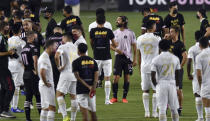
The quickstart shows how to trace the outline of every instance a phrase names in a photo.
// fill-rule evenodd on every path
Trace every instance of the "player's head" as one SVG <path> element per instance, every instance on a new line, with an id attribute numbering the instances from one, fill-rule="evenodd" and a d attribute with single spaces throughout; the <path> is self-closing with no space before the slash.
<path id="1" fill-rule="evenodd" d="M 14 21 L 21 21 L 23 15 L 21 11 L 17 10 L 19 11 L 16 11 L 13 13 L 13 17 Z"/>
<path id="2" fill-rule="evenodd" d="M 12 28 L 12 33 L 15 35 L 20 35 L 21 33 L 21 25 L 19 24 L 14 24 Z"/>
<path id="3" fill-rule="evenodd" d="M 46 50 L 49 54 L 53 54 L 51 53 L 55 52 L 56 48 L 56 45 L 54 40 L 52 40 L 48 39 L 47 41 L 46 39 L 45 46 L 45 52 Z"/>
<path id="4" fill-rule="evenodd" d="M 150 20 L 146 23 L 146 27 L 148 31 L 152 31 L 155 32 L 156 30 L 156 22 L 152 20 Z"/>
<path id="5" fill-rule="evenodd" d="M 151 11 L 149 7 L 146 7 L 142 9 L 142 15 L 145 17 L 149 15 L 150 15 Z"/>
<path id="6" fill-rule="evenodd" d="M 31 18 L 32 11 L 31 10 L 29 7 L 26 7 L 24 11 L 24 18 Z"/>
<path id="7" fill-rule="evenodd" d="M 202 37 L 199 41 L 199 45 L 201 49 L 204 49 L 209 47 L 209 41 L 208 37 Z"/>
<path id="8" fill-rule="evenodd" d="M 170 34 L 172 38 L 174 38 L 178 37 L 178 36 L 180 32 L 180 28 L 176 26 L 172 26 L 170 29 Z"/>
<path id="9" fill-rule="evenodd" d="M 47 6 L 43 12 L 44 14 L 44 18 L 47 19 L 48 19 L 52 17 L 54 13 L 54 9 L 48 7 Z"/>
<path id="10" fill-rule="evenodd" d="M 176 1 L 172 1 L 174 2 L 170 2 L 169 5 L 169 11 L 173 14 L 177 14 L 178 12 L 178 5 Z"/>
<path id="11" fill-rule="evenodd" d="M 27 41 L 29 43 L 33 43 L 35 39 L 36 33 L 34 31 L 30 31 L 26 33 Z"/>
<path id="12" fill-rule="evenodd" d="M 74 38 L 76 40 L 82 35 L 82 31 L 81 26 L 77 25 L 74 25 L 72 28 L 73 39 Z"/>
<path id="13" fill-rule="evenodd" d="M 116 21 L 117 26 L 116 24 L 116 26 L 120 28 L 122 27 L 127 28 L 129 27 L 127 27 L 128 23 L 128 18 L 125 16 L 119 16 Z"/>
<path id="14" fill-rule="evenodd" d="M 85 55 L 88 49 L 88 46 L 86 44 L 82 43 L 78 45 L 78 55 L 83 56 L 81 55 Z"/>
<path id="15" fill-rule="evenodd" d="M 4 21 L 0 21 L 0 32 L 5 35 L 8 35 L 10 30 L 9 28 L 9 24 L 8 23 Z"/>
<path id="16" fill-rule="evenodd" d="M 69 33 L 64 33 L 62 37 L 62 39 L 63 43 L 72 42 L 72 35 Z"/>
<path id="17" fill-rule="evenodd" d="M 161 51 L 168 51 L 170 48 L 170 42 L 168 40 L 164 39 L 159 42 L 159 47 Z"/>
<path id="18" fill-rule="evenodd" d="M 206 11 L 205 9 L 200 9 L 197 11 L 197 15 L 196 16 L 198 19 L 207 18 Z"/>
<path id="19" fill-rule="evenodd" d="M 63 15 L 66 17 L 72 13 L 72 7 L 70 6 L 65 6 L 63 10 Z"/>
<path id="20" fill-rule="evenodd" d="M 97 8 L 96 11 L 96 16 L 100 15 L 104 15 L 105 17 L 105 10 L 102 8 Z"/>
<path id="21" fill-rule="evenodd" d="M 22 21 L 24 31 L 29 32 L 27 31 L 32 31 L 32 28 L 33 24 L 31 20 L 29 19 L 24 19 L 23 22 Z"/>
<path id="22" fill-rule="evenodd" d="M 199 30 L 195 32 L 195 38 L 196 42 L 199 42 L 200 38 L 202 37 L 200 31 Z"/>
<path id="23" fill-rule="evenodd" d="M 59 33 L 62 34 L 63 32 L 62 28 L 60 27 L 62 26 L 56 25 L 58 26 L 54 27 L 53 31 L 54 35 L 55 33 Z"/>
<path id="24" fill-rule="evenodd" d="M 96 18 L 96 20 L 97 24 L 101 25 L 105 25 L 104 24 L 106 20 L 106 19 L 104 15 L 98 15 Z"/>

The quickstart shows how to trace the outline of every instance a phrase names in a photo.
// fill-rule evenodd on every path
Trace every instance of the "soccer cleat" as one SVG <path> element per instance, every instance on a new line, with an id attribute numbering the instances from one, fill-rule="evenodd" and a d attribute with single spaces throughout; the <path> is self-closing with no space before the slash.
<path id="1" fill-rule="evenodd" d="M 12 114 L 9 110 L 8 112 L 4 111 L 0 114 L 2 116 L 0 117 L 7 118 L 16 118 L 16 116 L 12 115 Z"/>
<path id="2" fill-rule="evenodd" d="M 145 118 L 150 118 L 150 112 L 145 112 Z"/>
<path id="3" fill-rule="evenodd" d="M 153 118 L 158 118 L 158 113 L 157 112 L 153 112 L 152 115 Z"/>
<path id="4" fill-rule="evenodd" d="M 70 119 L 67 115 L 63 120 L 64 121 L 70 121 Z"/>
<path id="5" fill-rule="evenodd" d="M 123 104 L 124 103 L 128 103 L 128 100 L 124 98 L 125 99 L 122 99 Z"/>
<path id="6" fill-rule="evenodd" d="M 105 101 L 105 105 L 109 105 L 113 104 L 110 100 L 106 100 L 108 101 Z"/>
<path id="7" fill-rule="evenodd" d="M 17 108 L 18 109 L 11 108 L 11 112 L 16 113 L 24 113 L 24 110 Z"/>
<path id="8" fill-rule="evenodd" d="M 109 101 L 112 103 L 114 103 L 118 102 L 117 98 L 113 98 Z"/>
<path id="9" fill-rule="evenodd" d="M 182 113 L 182 108 L 179 108 L 178 111 L 179 116 L 183 115 L 182 114 L 181 111 Z"/>
<path id="10" fill-rule="evenodd" d="M 34 109 L 34 108 L 33 104 L 30 104 L 30 109 Z"/>

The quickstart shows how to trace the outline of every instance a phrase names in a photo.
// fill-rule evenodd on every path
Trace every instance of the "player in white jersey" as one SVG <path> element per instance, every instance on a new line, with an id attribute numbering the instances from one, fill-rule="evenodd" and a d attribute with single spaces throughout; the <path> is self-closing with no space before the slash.
<path id="1" fill-rule="evenodd" d="M 84 37 L 83 38 L 81 27 L 77 25 L 74 25 L 72 28 L 73 39 L 76 41 L 72 43 L 74 43 L 74 46 L 75 44 L 77 48 L 78 46 L 78 45 L 82 43 L 87 44 L 87 43 Z M 87 53 L 88 55 L 88 52 Z"/>
<path id="2" fill-rule="evenodd" d="M 8 48 L 10 49 L 14 49 L 16 52 L 15 56 L 10 56 L 9 61 L 9 68 L 12 74 L 12 77 L 14 81 L 15 85 L 15 92 L 13 98 L 11 102 L 11 111 L 15 113 L 20 113 L 24 112 L 24 111 L 18 108 L 19 94 L 21 84 L 22 86 L 23 84 L 23 79 L 24 67 L 22 63 L 21 54 L 21 52 L 26 43 L 19 37 L 21 33 L 21 26 L 19 24 L 15 24 L 13 28 L 12 29 L 13 35 L 12 37 L 8 39 Z"/>
<path id="3" fill-rule="evenodd" d="M 51 40 L 47 40 L 45 44 L 45 50 L 39 58 L 38 61 L 38 74 L 40 79 L 39 84 L 39 89 L 41 97 L 41 102 L 42 110 L 40 116 L 40 121 L 54 121 L 55 113 L 56 109 L 55 96 L 54 84 L 53 77 L 52 64 L 51 66 L 50 56 L 54 51 L 55 49 L 56 51 L 56 46 L 55 42 Z"/>
<path id="4" fill-rule="evenodd" d="M 196 31 L 195 34 L 196 44 L 192 46 L 189 50 L 188 55 L 187 67 L 188 79 L 193 81 L 192 82 L 193 93 L 195 97 L 196 108 L 198 117 L 199 118 L 195 121 L 203 121 L 203 109 L 202 98 L 200 96 L 200 88 L 199 86 L 195 69 L 196 65 L 196 60 L 195 60 L 197 55 L 201 52 L 201 50 L 199 46 L 199 42 L 198 42 L 201 36 L 200 31 Z M 191 68 L 192 64 L 191 64 L 193 61 L 193 72 L 191 75 Z"/>
<path id="5" fill-rule="evenodd" d="M 161 40 L 159 44 L 159 47 L 162 52 L 156 57 L 152 60 L 152 64 L 151 71 L 152 81 L 154 85 L 155 86 L 156 86 L 157 99 L 157 103 L 159 110 L 159 121 L 167 121 L 166 112 L 167 106 L 168 104 L 171 110 L 172 121 L 179 121 L 179 117 L 177 109 L 178 109 L 178 100 L 176 86 L 178 87 L 179 81 L 178 75 L 181 68 L 180 65 L 179 59 L 168 51 L 170 47 L 170 42 L 167 40 Z M 156 78 L 157 76 L 157 80 Z"/>
<path id="6" fill-rule="evenodd" d="M 77 109 L 78 105 L 76 99 L 76 86 L 77 80 L 75 77 L 73 72 L 72 71 L 72 62 L 79 57 L 77 53 L 77 46 L 75 46 L 72 42 L 72 36 L 68 34 L 65 34 L 64 33 L 62 41 L 66 44 L 61 45 L 58 49 L 55 55 L 55 58 L 56 64 L 60 72 L 60 76 L 57 88 L 56 95 L 59 107 L 60 112 L 61 112 L 63 117 L 63 121 L 68 121 L 70 120 L 67 114 L 66 107 L 66 105 L 64 97 L 65 94 L 69 93 L 71 98 L 71 121 L 75 121 L 76 117 Z M 60 60 L 61 57 L 61 62 Z"/>
<path id="7" fill-rule="evenodd" d="M 203 38 L 199 40 L 199 45 L 202 50 L 202 51 L 196 58 L 196 63 L 197 77 L 199 84 L 199 85 L 201 88 L 201 95 L 204 107 L 205 107 L 206 121 L 210 121 L 210 53 L 209 42 L 208 38 Z"/>
<path id="8" fill-rule="evenodd" d="M 141 84 L 143 92 L 143 97 L 142 95 L 145 112 L 145 117 L 150 117 L 149 104 L 149 91 L 151 87 L 153 91 L 153 95 L 152 102 L 153 108 L 152 117 L 157 117 L 158 115 L 157 111 L 156 98 L 155 88 L 151 80 L 151 65 L 152 59 L 158 55 L 159 53 L 159 51 L 158 44 L 161 39 L 159 36 L 154 35 L 154 33 L 156 30 L 156 23 L 153 21 L 148 21 L 147 24 L 147 32 L 139 37 L 138 36 L 137 43 L 137 47 L 139 55 L 139 64 L 141 76 Z"/>

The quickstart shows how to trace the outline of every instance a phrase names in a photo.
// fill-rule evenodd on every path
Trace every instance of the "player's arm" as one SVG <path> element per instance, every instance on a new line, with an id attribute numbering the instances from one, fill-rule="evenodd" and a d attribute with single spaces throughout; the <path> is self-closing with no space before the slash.
<path id="1" fill-rule="evenodd" d="M 133 66 L 136 66 L 137 64 L 137 47 L 136 43 L 134 43 L 132 44 L 134 56 L 133 57 Z"/>
<path id="2" fill-rule="evenodd" d="M 210 27 L 207 27 L 206 30 L 206 32 L 204 36 L 207 37 L 209 37 L 210 35 Z"/>
<path id="3" fill-rule="evenodd" d="M 197 77 L 199 84 L 200 88 L 201 87 L 202 79 L 202 74 L 200 69 L 197 69 Z"/>
<path id="4" fill-rule="evenodd" d="M 183 41 L 184 45 L 185 43 L 185 32 L 184 25 L 182 25 L 181 30 L 181 34 Z"/>
<path id="5" fill-rule="evenodd" d="M 153 85 L 156 86 L 157 85 L 156 76 L 156 72 L 154 71 L 151 72 L 151 77 Z"/>
<path id="6" fill-rule="evenodd" d="M 33 58 L 34 64 L 34 70 L 35 68 L 34 72 L 36 76 L 38 73 L 38 57 L 39 56 L 35 55 L 31 58 Z"/>
<path id="7" fill-rule="evenodd" d="M 192 58 L 188 58 L 187 61 L 187 69 L 188 79 L 191 80 L 193 79 L 193 76 L 191 74 L 191 70 Z"/>
<path id="8" fill-rule="evenodd" d="M 46 69 L 42 68 L 41 67 L 40 73 L 42 80 L 47 87 L 51 87 L 51 84 L 47 82 L 46 77 Z"/>
<path id="9" fill-rule="evenodd" d="M 136 51 L 138 52 L 138 58 L 139 70 L 142 70 L 141 69 L 141 51 L 140 50 Z M 140 72 L 141 72 L 142 71 L 140 71 Z"/>
<path id="10" fill-rule="evenodd" d="M 179 78 L 180 70 L 176 70 L 175 73 L 176 86 L 177 87 L 179 87 Z"/>
<path id="11" fill-rule="evenodd" d="M 60 64 L 60 52 L 57 51 L 55 55 L 55 62 L 57 67 L 59 71 L 62 71 L 64 69 L 64 65 L 63 68 Z"/>
<path id="12" fill-rule="evenodd" d="M 14 50 L 10 50 L 7 52 L 0 52 L 0 56 L 5 56 L 12 55 L 16 52 Z"/>
<path id="13" fill-rule="evenodd" d="M 79 72 L 74 72 L 74 74 L 77 80 L 83 84 L 83 85 L 89 89 L 93 88 L 85 82 L 79 75 Z"/>
<path id="14" fill-rule="evenodd" d="M 182 57 L 183 57 L 181 64 L 181 68 L 183 68 L 183 67 L 187 61 L 187 52 L 186 51 L 182 53 Z"/>
<path id="15" fill-rule="evenodd" d="M 92 87 L 91 87 L 89 95 L 92 96 L 94 96 L 96 91 L 96 88 L 98 80 L 99 74 L 97 70 L 95 73 L 94 71 L 94 82 Z"/>

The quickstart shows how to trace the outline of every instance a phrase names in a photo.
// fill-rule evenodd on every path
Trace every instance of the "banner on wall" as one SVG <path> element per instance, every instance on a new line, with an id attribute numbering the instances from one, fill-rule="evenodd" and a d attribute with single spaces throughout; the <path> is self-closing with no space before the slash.
<path id="1" fill-rule="evenodd" d="M 120 11 L 129 11 L 140 10 L 145 7 L 157 8 L 159 11 L 163 11 L 168 10 L 168 3 L 169 3 L 175 0 L 118 0 L 119 8 Z M 178 4 L 180 10 L 198 10 L 200 8 L 205 8 L 206 10 L 210 10 L 210 0 L 176 0 Z"/>

